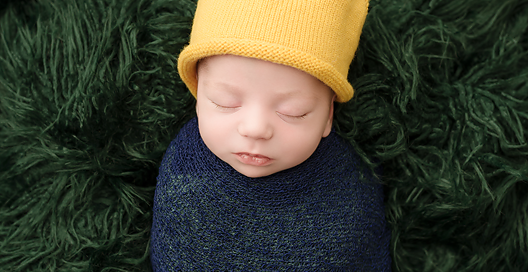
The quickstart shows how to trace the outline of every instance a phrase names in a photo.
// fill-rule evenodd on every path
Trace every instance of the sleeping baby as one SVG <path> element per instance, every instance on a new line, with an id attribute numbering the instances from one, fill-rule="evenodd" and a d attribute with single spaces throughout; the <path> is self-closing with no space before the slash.
<path id="1" fill-rule="evenodd" d="M 391 261 L 389 252 L 390 232 L 385 219 L 382 184 L 361 161 L 350 144 L 332 129 L 334 102 L 346 102 L 353 97 L 353 89 L 346 77 L 357 47 L 368 7 L 368 0 L 337 1 L 333 0 L 199 0 L 192 29 L 190 43 L 181 53 L 178 60 L 178 70 L 182 79 L 196 99 L 196 116 L 183 127 L 167 149 L 160 168 L 154 202 L 151 236 L 151 263 L 154 271 L 390 271 Z"/>

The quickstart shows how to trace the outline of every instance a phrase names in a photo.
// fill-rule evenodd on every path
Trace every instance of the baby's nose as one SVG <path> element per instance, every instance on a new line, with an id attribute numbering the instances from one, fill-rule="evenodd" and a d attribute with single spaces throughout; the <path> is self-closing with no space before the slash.
<path id="1" fill-rule="evenodd" d="M 272 138 L 273 134 L 273 130 L 270 118 L 264 114 L 257 112 L 252 112 L 254 113 L 249 113 L 244 116 L 239 124 L 238 129 L 239 134 L 245 137 L 256 139 L 261 139 L 268 140 Z"/>

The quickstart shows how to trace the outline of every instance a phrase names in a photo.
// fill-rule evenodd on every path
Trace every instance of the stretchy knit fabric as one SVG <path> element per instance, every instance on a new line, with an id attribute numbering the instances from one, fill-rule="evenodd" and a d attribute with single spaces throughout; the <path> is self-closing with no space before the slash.
<path id="1" fill-rule="evenodd" d="M 178 57 L 178 73 L 192 94 L 196 97 L 197 91 L 196 62 L 209 56 L 229 54 L 260 59 L 293 67 L 303 71 L 317 78 L 328 86 L 336 93 L 338 102 L 346 102 L 352 98 L 354 91 L 347 78 L 349 68 L 358 46 L 363 26 L 368 12 L 369 0 L 253 0 L 249 1 L 239 0 L 218 1 L 214 0 L 198 0 L 189 43 Z"/>
<path id="2" fill-rule="evenodd" d="M 390 271 L 391 259 L 389 253 L 390 233 L 385 220 L 382 185 L 374 179 L 368 170 L 361 171 L 359 159 L 348 143 L 334 132 L 324 138 L 312 156 L 298 166 L 262 178 L 249 178 L 239 173 L 212 153 L 201 140 L 196 117 L 184 126 L 168 148 L 160 168 L 153 209 L 154 214 L 151 236 L 151 260 L 154 271 Z"/>

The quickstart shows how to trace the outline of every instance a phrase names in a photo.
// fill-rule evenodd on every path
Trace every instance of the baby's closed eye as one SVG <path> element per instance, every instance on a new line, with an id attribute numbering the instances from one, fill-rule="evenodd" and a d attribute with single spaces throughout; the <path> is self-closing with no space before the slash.
<path id="1" fill-rule="evenodd" d="M 212 100 L 209 101 L 215 106 L 215 108 L 221 111 L 227 112 L 231 112 L 241 107 L 236 105 L 238 104 L 232 103 L 219 103 Z"/>
<path id="2" fill-rule="evenodd" d="M 278 112 L 277 113 L 282 119 L 286 121 L 293 120 L 293 121 L 300 120 L 304 119 L 308 113 L 298 114 L 286 114 Z"/>

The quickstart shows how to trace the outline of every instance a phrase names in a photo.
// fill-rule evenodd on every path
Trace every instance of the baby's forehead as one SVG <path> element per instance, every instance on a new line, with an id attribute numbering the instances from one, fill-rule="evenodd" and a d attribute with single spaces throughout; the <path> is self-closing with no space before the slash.
<path id="1" fill-rule="evenodd" d="M 311 98 L 323 102 L 327 99 L 320 99 L 328 97 L 332 98 L 335 94 L 333 90 L 320 80 L 304 71 L 298 69 L 287 65 L 273 63 L 261 60 L 258 60 L 251 63 L 254 67 L 264 67 L 275 70 L 279 72 L 277 77 L 270 77 L 266 78 L 266 83 L 275 83 L 278 88 L 268 93 L 267 96 L 272 96 L 278 99 L 285 100 L 295 98 Z M 226 72 L 229 68 L 224 61 L 227 59 L 228 63 L 235 64 L 239 61 L 249 60 L 245 57 L 228 55 L 226 56 L 213 56 L 202 59 L 197 63 L 198 77 L 198 81 L 202 81 L 206 86 L 210 86 L 212 90 L 223 92 L 228 92 L 233 95 L 244 94 L 244 84 L 240 85 L 238 73 L 234 78 L 229 74 L 225 76 Z M 205 75 L 200 79 L 200 74 Z M 295 70 L 293 74 L 290 71 Z"/>
<path id="2" fill-rule="evenodd" d="M 321 85 L 311 83 L 309 80 L 303 88 L 287 88 L 281 89 L 279 88 L 271 90 L 264 90 L 260 93 L 269 100 L 280 101 L 292 101 L 297 100 L 310 102 L 312 104 L 327 103 L 327 99 L 331 99 L 335 94 L 330 88 L 325 85 L 321 88 Z M 252 86 L 240 86 L 237 81 L 232 82 L 226 81 L 210 81 L 205 78 L 203 85 L 208 93 L 210 94 L 235 98 L 242 98 L 253 92 Z M 312 88 L 306 88 L 306 86 L 311 84 L 315 85 Z"/>

